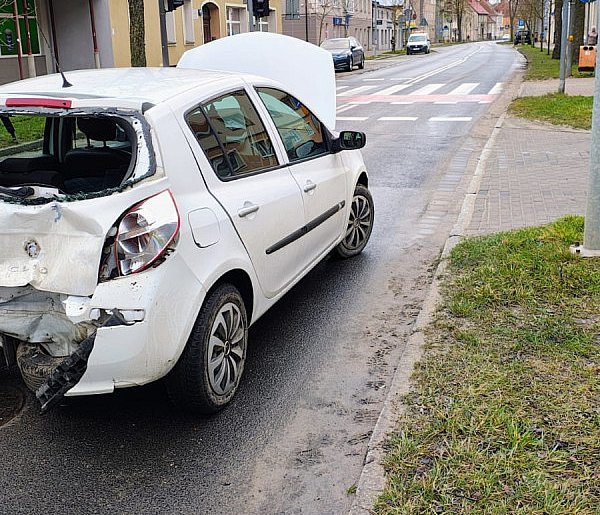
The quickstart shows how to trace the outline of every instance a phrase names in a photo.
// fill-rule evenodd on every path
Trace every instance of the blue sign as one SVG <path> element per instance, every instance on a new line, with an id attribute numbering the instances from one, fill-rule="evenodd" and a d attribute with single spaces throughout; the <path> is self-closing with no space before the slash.
<path id="1" fill-rule="evenodd" d="M 519 19 L 518 22 L 518 28 L 524 28 L 525 26 L 525 21 L 523 19 Z"/>

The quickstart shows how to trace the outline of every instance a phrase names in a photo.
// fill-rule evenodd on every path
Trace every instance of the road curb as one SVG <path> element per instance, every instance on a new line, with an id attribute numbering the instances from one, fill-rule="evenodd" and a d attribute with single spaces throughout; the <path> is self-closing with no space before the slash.
<path id="1" fill-rule="evenodd" d="M 411 385 L 410 381 L 415 365 L 422 357 L 425 340 L 425 330 L 430 323 L 438 305 L 440 279 L 447 267 L 447 259 L 453 247 L 464 237 L 473 215 L 475 203 L 487 161 L 506 117 L 506 111 L 499 116 L 487 141 L 481 152 L 474 172 L 466 192 L 458 218 L 443 247 L 440 262 L 437 267 L 430 287 L 415 323 L 414 329 L 398 361 L 402 366 L 397 367 L 387 396 L 368 444 L 368 448 L 363 467 L 357 486 L 355 497 L 348 515 L 365 515 L 373 513 L 372 508 L 385 485 L 385 470 L 383 464 L 386 450 L 385 445 L 388 438 L 395 428 L 397 420 L 405 411 L 401 398 L 409 393 Z"/>

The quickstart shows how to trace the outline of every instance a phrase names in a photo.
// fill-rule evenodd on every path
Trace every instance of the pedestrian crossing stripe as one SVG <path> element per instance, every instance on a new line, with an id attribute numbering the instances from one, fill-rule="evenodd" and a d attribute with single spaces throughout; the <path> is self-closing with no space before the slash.
<path id="1" fill-rule="evenodd" d="M 412 91 L 405 91 L 414 84 L 398 84 L 381 89 L 381 85 L 377 84 L 365 85 L 347 89 L 349 86 L 338 86 L 337 90 L 342 92 L 337 94 L 338 100 L 351 104 L 365 104 L 373 102 L 399 104 L 411 104 L 417 102 L 431 102 L 441 104 L 453 104 L 461 102 L 488 103 L 492 102 L 495 96 L 503 90 L 503 82 L 496 83 L 487 93 L 473 93 L 481 84 L 469 82 L 457 85 L 448 93 L 438 92 L 447 85 L 440 83 L 429 84 Z"/>
<path id="2" fill-rule="evenodd" d="M 428 122 L 467 122 L 472 121 L 472 117 L 446 117 L 437 116 L 428 118 Z M 410 122 L 417 121 L 420 117 L 402 116 L 387 116 L 377 118 L 377 121 L 405 121 Z M 353 117 L 349 116 L 339 116 L 335 118 L 338 121 L 365 121 L 369 119 L 369 116 L 363 117 L 357 116 Z"/>

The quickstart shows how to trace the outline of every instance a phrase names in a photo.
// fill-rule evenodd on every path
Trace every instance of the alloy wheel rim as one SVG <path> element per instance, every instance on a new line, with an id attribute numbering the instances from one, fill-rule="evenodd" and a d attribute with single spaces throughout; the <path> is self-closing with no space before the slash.
<path id="1" fill-rule="evenodd" d="M 359 248 L 366 240 L 369 234 L 369 230 L 371 225 L 372 215 L 371 209 L 367 198 L 361 195 L 353 196 L 349 219 L 344 239 L 344 244 L 348 249 L 353 250 Z"/>
<path id="2" fill-rule="evenodd" d="M 240 309 L 236 304 L 229 302 L 221 307 L 212 325 L 208 348 L 208 376 L 211 388 L 217 395 L 226 395 L 235 389 L 241 373 L 245 355 L 246 335 L 243 319 Z"/>

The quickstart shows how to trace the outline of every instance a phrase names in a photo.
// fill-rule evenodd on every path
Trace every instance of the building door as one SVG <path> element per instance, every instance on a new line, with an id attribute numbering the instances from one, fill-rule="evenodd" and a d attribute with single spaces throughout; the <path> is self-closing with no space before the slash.
<path id="1" fill-rule="evenodd" d="M 202 9 L 203 27 L 204 39 L 204 43 L 208 43 L 212 41 L 210 9 L 208 5 L 204 5 Z"/>

